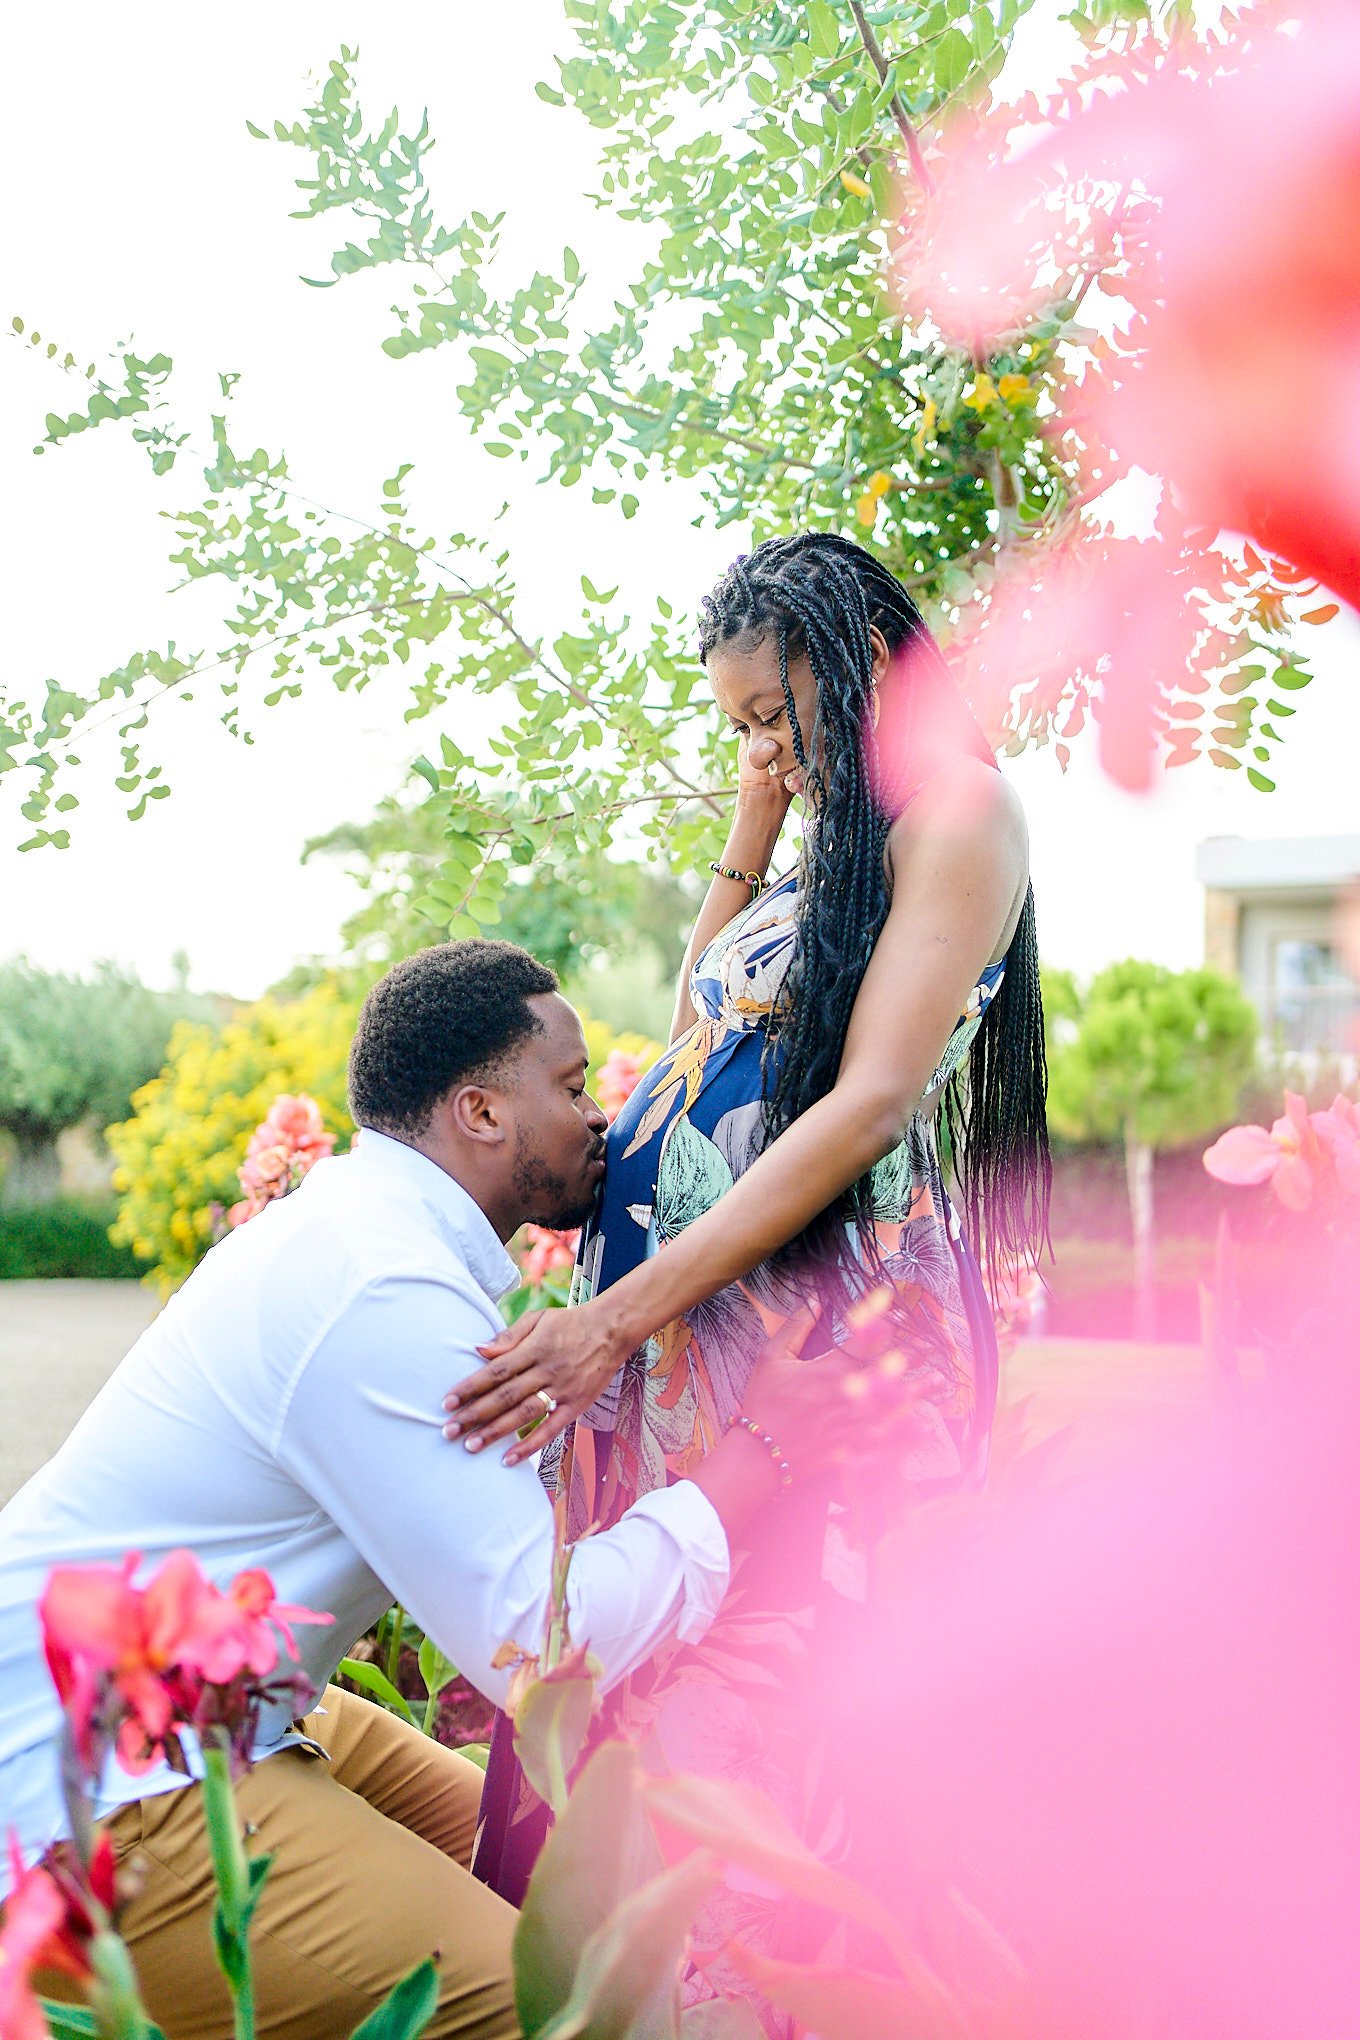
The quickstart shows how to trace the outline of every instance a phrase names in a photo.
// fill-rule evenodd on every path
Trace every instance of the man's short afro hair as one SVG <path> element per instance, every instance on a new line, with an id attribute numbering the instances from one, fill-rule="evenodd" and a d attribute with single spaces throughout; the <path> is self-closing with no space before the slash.
<path id="1" fill-rule="evenodd" d="M 406 1138 L 423 1133 L 436 1102 L 463 1081 L 490 1079 L 520 1044 L 541 1029 L 526 1000 L 558 990 L 557 975 L 522 949 L 504 941 L 472 939 L 433 945 L 397 963 L 370 991 L 364 1003 L 349 1057 L 349 1106 L 355 1123 Z"/>

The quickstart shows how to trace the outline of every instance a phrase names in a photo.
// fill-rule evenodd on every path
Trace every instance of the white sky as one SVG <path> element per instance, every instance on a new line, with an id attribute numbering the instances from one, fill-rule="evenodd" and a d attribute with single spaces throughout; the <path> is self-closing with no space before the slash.
<path id="1" fill-rule="evenodd" d="M 430 170 L 445 216 L 507 208 L 506 255 L 514 267 L 553 266 L 566 240 L 608 290 L 637 266 L 636 236 L 586 205 L 595 136 L 576 116 L 544 106 L 531 89 L 566 40 L 559 0 L 519 0 L 515 8 L 240 1 L 229 14 L 153 1 L 121 14 L 79 0 L 10 17 L 0 107 L 10 204 L 0 358 L 1 511 L 10 673 L 79 681 L 167 638 L 203 643 L 188 594 L 169 598 L 162 510 L 190 497 L 190 483 L 154 482 L 124 433 L 105 430 L 33 459 L 44 413 L 74 408 L 76 392 L 6 332 L 14 312 L 85 362 L 124 337 L 175 356 L 186 417 L 206 410 L 218 369 L 242 372 L 235 408 L 241 438 L 287 449 L 296 486 L 333 508 L 368 515 L 382 476 L 406 459 L 417 513 L 443 529 L 487 530 L 507 490 L 513 499 L 504 523 L 532 626 L 549 631 L 575 617 L 582 570 L 645 613 L 660 592 L 688 611 L 738 547 L 738 533 L 691 525 L 703 506 L 679 484 L 650 485 L 631 525 L 578 490 L 537 489 L 517 466 L 481 455 L 455 409 L 449 353 L 392 363 L 378 351 L 398 275 L 385 271 L 318 293 L 296 277 L 323 273 L 341 216 L 313 225 L 288 220 L 301 154 L 251 140 L 243 123 L 291 116 L 303 105 L 305 80 L 346 42 L 361 46 L 360 82 L 370 112 L 428 107 L 439 146 Z M 302 841 L 346 819 L 365 819 L 433 732 L 401 721 L 398 686 L 354 697 L 315 692 L 260 716 L 251 750 L 225 736 L 209 701 L 158 707 L 146 756 L 164 760 L 175 794 L 129 825 L 105 765 L 108 739 L 79 747 L 88 762 L 69 852 L 18 855 L 23 827 L 9 782 L 0 782 L 0 955 L 22 952 L 46 967 L 81 968 L 109 955 L 164 983 L 174 951 L 188 951 L 193 984 L 253 996 L 300 957 L 331 951 L 355 890 L 328 859 L 300 866 Z M 1028 805 L 1044 955 L 1084 973 L 1128 953 L 1182 965 L 1200 960 L 1202 895 L 1193 877 L 1194 845 L 1208 834 L 1283 836 L 1355 829 L 1354 759 L 1360 749 L 1360 626 L 1350 617 L 1310 634 L 1319 676 L 1292 728 L 1275 796 L 1254 795 L 1239 775 L 1195 767 L 1170 776 L 1154 798 L 1133 800 L 1104 780 L 1086 743 L 1064 779 L 1047 753 L 1011 767 Z M 1027 34 L 1036 78 L 1058 60 L 1057 0 L 1042 0 Z"/>

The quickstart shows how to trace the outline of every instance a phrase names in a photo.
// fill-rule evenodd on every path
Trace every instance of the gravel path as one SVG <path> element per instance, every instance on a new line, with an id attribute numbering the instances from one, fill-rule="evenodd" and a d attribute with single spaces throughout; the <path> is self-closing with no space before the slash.
<path id="1" fill-rule="evenodd" d="M 0 1507 L 58 1447 L 101 1385 L 156 1313 L 158 1305 L 153 1293 L 136 1282 L 83 1280 L 0 1281 Z"/>

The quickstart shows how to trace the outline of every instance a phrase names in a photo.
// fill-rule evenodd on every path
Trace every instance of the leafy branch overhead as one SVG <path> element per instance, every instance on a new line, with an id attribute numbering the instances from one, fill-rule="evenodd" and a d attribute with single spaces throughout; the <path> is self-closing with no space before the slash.
<path id="1" fill-rule="evenodd" d="M 370 121 L 359 96 L 357 51 L 342 49 L 299 118 L 250 129 L 302 152 L 299 217 L 333 216 L 342 233 L 317 288 L 380 267 L 396 287 L 383 375 L 416 351 L 440 352 L 460 411 L 486 451 L 632 517 L 643 483 L 686 482 L 716 522 L 763 535 L 803 523 L 853 530 L 911 584 L 946 638 L 984 612 L 1000 574 L 1037 576 L 1099 525 L 1123 464 L 1056 403 L 1091 378 L 1124 374 L 1137 346 L 1139 300 L 1156 286 L 1146 254 L 1147 193 L 1094 187 L 1085 193 L 1039 307 L 986 352 L 949 343 L 926 318 L 903 318 L 889 279 L 906 301 L 951 114 L 996 123 L 999 142 L 1052 110 L 993 102 L 1015 29 L 1032 0 L 809 0 L 785 7 L 745 0 L 563 0 L 575 45 L 539 96 L 598 134 L 598 200 L 637 242 L 630 280 L 601 292 L 569 248 L 552 269 L 506 282 L 498 216 L 475 210 L 446 222 L 430 172 L 430 119 Z M 170 790 L 146 734 L 160 700 L 211 692 L 227 729 L 247 743 L 256 711 L 319 683 L 392 689 L 393 713 L 432 727 L 416 766 L 444 837 L 443 863 L 419 898 L 432 930 L 496 925 L 512 871 L 543 856 L 596 858 L 618 841 L 699 861 L 720 830 L 731 769 L 693 657 L 692 590 L 660 590 L 652 615 L 634 620 L 587 577 L 580 611 L 548 642 L 523 627 L 510 559 L 481 537 L 424 529 L 395 449 L 380 502 L 359 517 L 311 501 L 283 453 L 241 448 L 230 375 L 218 411 L 188 428 L 174 415 L 171 362 L 120 347 L 102 375 L 16 324 L 16 337 L 81 399 L 48 415 L 42 451 L 109 424 L 128 428 L 181 505 L 168 515 L 174 583 L 219 595 L 218 624 L 198 645 L 141 646 L 94 680 L 0 688 L 0 766 L 20 775 L 27 848 L 68 842 L 79 748 L 106 723 L 119 731 L 121 788 L 135 817 Z M 1179 530 L 1165 519 L 1194 628 L 1192 669 L 1168 682 L 1160 723 L 1168 763 L 1201 754 L 1263 774 L 1308 673 L 1288 635 L 1308 588 L 1287 564 Z M 999 744 L 1069 743 L 1102 696 L 1100 656 L 992 689 L 978 704 Z M 1070 13 L 1093 52 L 1155 67 L 1186 10 L 1137 0 L 1090 0 Z M 474 755 L 457 705 L 469 692 L 491 697 L 502 726 Z"/>

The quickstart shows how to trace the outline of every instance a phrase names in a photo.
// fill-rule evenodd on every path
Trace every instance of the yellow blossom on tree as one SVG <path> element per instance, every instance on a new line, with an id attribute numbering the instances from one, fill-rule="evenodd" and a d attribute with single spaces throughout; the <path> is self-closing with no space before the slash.
<path id="1" fill-rule="evenodd" d="M 1008 373 L 1001 377 L 997 386 L 1001 399 L 1012 408 L 1032 404 L 1037 400 L 1037 395 L 1027 375 L 1019 373 Z"/>
<path id="2" fill-rule="evenodd" d="M 878 498 L 867 490 L 857 498 L 855 508 L 856 520 L 866 530 L 874 528 L 878 510 Z"/>
<path id="3" fill-rule="evenodd" d="M 980 414 L 997 402 L 997 390 L 992 378 L 984 372 L 977 376 L 973 389 L 963 400 L 964 404 Z"/>
<path id="4" fill-rule="evenodd" d="M 840 173 L 840 182 L 846 191 L 861 198 L 868 198 L 871 194 L 870 187 L 864 180 L 854 173 L 843 169 Z"/>
<path id="5" fill-rule="evenodd" d="M 927 445 L 934 438 L 938 417 L 938 407 L 934 397 L 928 397 L 922 411 L 921 421 L 914 436 L 913 443 L 914 451 L 918 459 L 923 459 Z"/>

